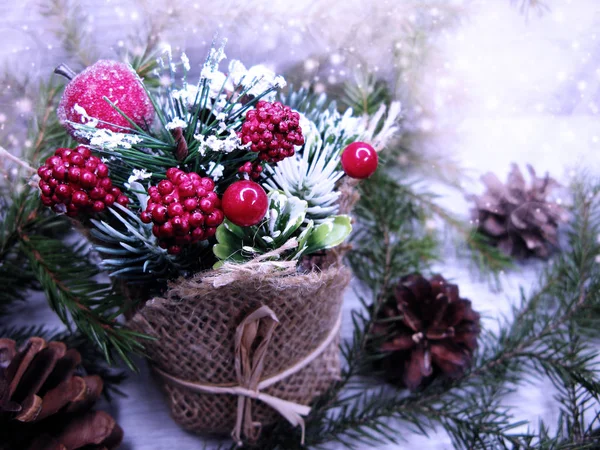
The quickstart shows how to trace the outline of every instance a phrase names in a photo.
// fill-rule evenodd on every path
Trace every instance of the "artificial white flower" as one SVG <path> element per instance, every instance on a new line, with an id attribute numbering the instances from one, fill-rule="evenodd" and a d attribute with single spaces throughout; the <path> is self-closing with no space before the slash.
<path id="1" fill-rule="evenodd" d="M 245 88 L 251 87 L 247 94 L 257 96 L 261 94 L 265 91 L 273 87 L 283 88 L 286 84 L 285 79 L 281 76 L 274 74 L 276 73 L 264 65 L 256 65 L 247 69 L 240 61 L 232 60 L 229 65 L 229 72 L 232 83 L 236 86 L 241 86 Z M 264 97 L 267 100 L 272 100 L 275 96 L 274 92 Z"/>
<path id="2" fill-rule="evenodd" d="M 187 126 L 187 122 L 179 118 L 174 118 L 172 121 L 166 124 L 166 129 L 168 130 L 172 130 L 178 128 L 186 128 Z"/>
<path id="3" fill-rule="evenodd" d="M 75 135 L 88 141 L 90 145 L 106 149 L 113 149 L 117 148 L 128 149 L 134 145 L 140 143 L 143 139 L 142 137 L 134 134 L 113 132 L 113 131 L 106 129 L 98 129 L 90 127 L 86 125 L 81 125 L 73 122 L 69 122 L 75 129 Z"/>
<path id="4" fill-rule="evenodd" d="M 223 176 L 224 170 L 224 166 L 220 164 L 216 164 L 214 161 L 210 161 L 208 165 L 208 169 L 207 172 L 211 177 L 214 181 L 218 181 Z"/>
<path id="5" fill-rule="evenodd" d="M 147 179 L 152 177 L 152 173 L 148 172 L 144 168 L 142 169 L 133 169 L 131 174 L 128 179 L 128 183 L 130 184 L 136 181 Z M 128 187 L 127 182 L 124 186 Z"/>

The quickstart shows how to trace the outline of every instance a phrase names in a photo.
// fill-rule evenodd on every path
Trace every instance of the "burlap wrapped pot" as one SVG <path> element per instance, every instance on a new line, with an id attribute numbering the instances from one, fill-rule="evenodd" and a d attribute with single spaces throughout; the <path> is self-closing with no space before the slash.
<path id="1" fill-rule="evenodd" d="M 211 394 L 198 392 L 185 386 L 182 382 L 208 386 L 229 387 L 239 385 L 239 375 L 236 371 L 236 329 L 249 314 L 263 306 L 267 306 L 279 322 L 274 328 L 262 362 L 260 380 L 264 380 L 280 374 L 311 355 L 317 356 L 304 367 L 261 391 L 278 399 L 307 406 L 340 376 L 339 348 L 339 322 L 343 292 L 350 279 L 350 271 L 338 260 L 327 268 L 306 273 L 298 272 L 295 266 L 286 270 L 267 266 L 253 266 L 235 274 L 234 278 L 223 281 L 223 271 L 213 271 L 173 282 L 163 297 L 150 300 L 133 318 L 129 323 L 132 328 L 158 338 L 145 344 L 147 353 L 163 387 L 174 419 L 184 428 L 195 433 L 228 434 L 237 426 L 240 396 L 227 394 Z M 282 414 L 260 400 L 251 400 L 251 421 L 246 416 L 243 437 L 249 440 L 255 439 L 260 429 L 283 419 Z M 247 433 L 248 421 L 256 433 Z M 252 352 L 258 346 L 254 342 Z"/>

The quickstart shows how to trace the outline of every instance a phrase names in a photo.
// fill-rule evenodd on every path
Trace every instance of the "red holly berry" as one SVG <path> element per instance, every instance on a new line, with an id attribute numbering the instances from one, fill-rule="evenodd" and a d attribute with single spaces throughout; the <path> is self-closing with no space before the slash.
<path id="1" fill-rule="evenodd" d="M 223 211 L 228 220 L 237 225 L 244 227 L 256 225 L 264 218 L 268 208 L 268 198 L 263 188 L 258 184 L 252 181 L 246 180 L 242 180 L 234 183 L 229 186 L 224 193 L 222 201 Z"/>
<path id="2" fill-rule="evenodd" d="M 75 139 L 84 142 L 81 138 L 75 135 L 74 128 L 67 122 L 82 123 L 87 123 L 87 118 L 83 116 L 79 107 L 83 108 L 88 116 L 101 120 L 96 127 L 111 130 L 117 132 L 126 132 L 126 128 L 131 128 L 131 124 L 103 98 L 105 96 L 136 124 L 143 128 L 147 128 L 151 125 L 154 115 L 154 109 L 150 100 L 139 79 L 128 65 L 116 61 L 100 60 L 77 75 L 68 83 L 66 87 L 57 110 L 58 117 L 63 125 Z"/>
<path id="3" fill-rule="evenodd" d="M 80 213 L 90 213 L 102 211 L 116 202 L 124 206 L 129 203 L 129 199 L 123 195 L 119 188 L 112 186 L 112 182 L 109 177 L 108 167 L 98 158 L 92 155 L 88 148 L 80 146 L 75 149 L 60 148 L 37 170 L 40 177 L 39 185 L 42 203 L 46 206 L 51 207 L 57 212 L 63 212 L 72 217 L 76 216 Z"/>
<path id="4" fill-rule="evenodd" d="M 221 202 L 214 191 L 214 181 L 210 178 L 203 178 L 195 172 L 187 173 L 174 167 L 167 170 L 167 179 L 160 181 L 157 186 L 150 187 L 148 191 L 149 198 L 146 210 L 139 215 L 143 223 L 153 223 L 153 233 L 158 239 L 159 247 L 167 249 L 170 254 L 179 254 L 186 245 L 210 238 L 215 234 L 216 227 L 224 221 L 224 215 L 221 209 Z"/>
<path id="5" fill-rule="evenodd" d="M 371 176 L 376 171 L 378 163 L 378 154 L 372 146 L 363 142 L 353 142 L 346 147 L 343 152 L 341 158 L 341 162 L 343 170 L 349 177 L 359 179 L 365 179 Z"/>
<path id="6" fill-rule="evenodd" d="M 263 170 L 262 164 L 258 161 L 253 163 L 248 161 L 237 170 L 241 173 L 247 173 L 251 179 L 255 180 L 259 179 L 261 174 Z"/>
<path id="7" fill-rule="evenodd" d="M 250 144 L 250 149 L 254 152 L 259 152 L 259 160 L 275 163 L 294 155 L 294 146 L 304 144 L 304 138 L 299 124 L 300 116 L 289 107 L 283 105 L 279 102 L 271 103 L 264 101 L 258 101 L 255 109 L 248 111 L 241 130 L 238 134 L 243 144 Z"/>

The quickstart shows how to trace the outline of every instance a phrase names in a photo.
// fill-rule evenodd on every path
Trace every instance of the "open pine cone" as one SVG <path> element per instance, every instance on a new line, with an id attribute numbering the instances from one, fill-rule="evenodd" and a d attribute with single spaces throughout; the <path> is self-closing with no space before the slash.
<path id="1" fill-rule="evenodd" d="M 382 356 L 377 359 L 377 365 L 391 381 L 404 385 L 412 391 L 437 376 L 458 377 L 470 366 L 480 330 L 479 323 L 479 314 L 471 309 L 471 301 L 459 298 L 459 291 L 456 285 L 447 283 L 442 276 L 436 275 L 429 281 L 417 273 L 403 278 L 397 287 L 395 298 L 390 298 L 380 310 L 372 330 L 373 336 L 371 348 Z"/>
<path id="2" fill-rule="evenodd" d="M 486 187 L 486 192 L 480 196 L 470 196 L 477 206 L 472 211 L 473 220 L 477 222 L 479 231 L 491 238 L 492 242 L 506 254 L 521 258 L 533 255 L 542 258 L 547 258 L 553 248 L 558 246 L 558 224 L 566 219 L 566 212 L 559 204 L 549 202 L 548 195 L 559 184 L 547 175 L 543 178 L 538 177 L 531 166 L 527 165 L 531 178 L 531 185 L 527 186 L 522 173 L 514 163 L 505 185 L 494 174 L 488 173 L 482 176 L 482 180 Z"/>
<path id="3" fill-rule="evenodd" d="M 75 371 L 81 362 L 81 356 L 76 350 L 67 348 L 62 342 L 50 342 L 38 337 L 32 337 L 18 350 L 14 341 L 9 339 L 0 339 L 0 449 L 21 450 L 53 450 L 90 449 L 116 449 L 123 438 L 123 432 L 110 415 L 101 411 L 92 411 L 91 408 L 102 393 L 103 385 L 102 379 L 97 376 L 76 376 Z"/>

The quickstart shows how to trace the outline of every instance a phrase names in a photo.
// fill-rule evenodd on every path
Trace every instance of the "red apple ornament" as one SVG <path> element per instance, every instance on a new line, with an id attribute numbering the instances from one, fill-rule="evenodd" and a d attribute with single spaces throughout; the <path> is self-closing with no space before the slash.
<path id="1" fill-rule="evenodd" d="M 110 130 L 116 132 L 127 132 L 127 128 L 132 128 L 131 124 L 114 108 L 103 98 L 106 97 L 136 124 L 142 128 L 146 129 L 151 125 L 154 115 L 154 108 L 140 80 L 129 66 L 120 62 L 108 60 L 100 60 L 73 77 L 66 87 L 57 110 L 60 122 L 75 139 L 81 142 L 86 141 L 76 134 L 71 122 L 84 124 L 90 121 L 89 117 L 100 120 L 96 128 Z M 57 73 L 66 74 L 66 70 L 58 68 Z"/>
<path id="2" fill-rule="evenodd" d="M 222 198 L 222 206 L 225 217 L 233 223 L 239 226 L 246 227 L 258 224 L 264 217 L 268 209 L 268 198 L 263 188 L 258 184 L 252 181 L 246 180 L 242 180 L 231 184 L 226 190 Z"/>
<path id="3" fill-rule="evenodd" d="M 353 142 L 346 147 L 343 152 L 341 158 L 341 162 L 343 170 L 349 177 L 359 179 L 365 179 L 371 176 L 376 171 L 378 163 L 378 155 L 375 149 L 367 143 L 363 142 Z"/>

